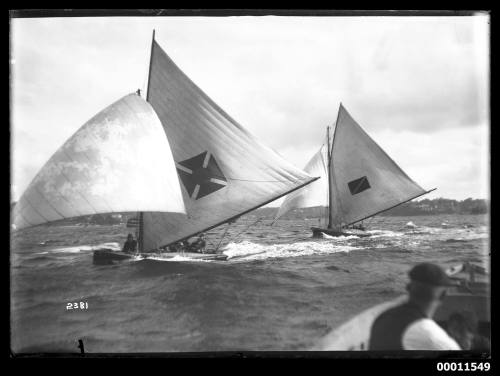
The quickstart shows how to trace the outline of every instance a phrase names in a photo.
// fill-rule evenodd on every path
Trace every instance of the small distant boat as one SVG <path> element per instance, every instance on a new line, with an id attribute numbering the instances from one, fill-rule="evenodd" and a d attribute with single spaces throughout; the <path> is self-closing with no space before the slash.
<path id="1" fill-rule="evenodd" d="M 127 221 L 127 226 L 136 228 L 138 251 L 135 255 L 103 248 L 94 251 L 94 261 L 103 262 L 147 258 L 152 260 L 173 258 L 222 260 L 228 258 L 218 252 L 218 246 L 204 253 L 180 252 L 158 252 L 159 248 L 164 248 L 226 223 L 230 224 L 242 215 L 267 204 L 318 179 L 298 169 L 260 142 L 219 107 L 181 71 L 156 42 L 153 31 L 146 100 L 138 93 L 128 95 L 102 111 L 83 126 L 65 143 L 43 167 L 13 209 L 14 226 L 19 229 L 66 218 L 102 213 L 132 213 L 135 217 Z"/>
<path id="2" fill-rule="evenodd" d="M 406 223 L 405 226 L 405 227 L 410 228 L 416 228 L 417 226 L 411 221 L 410 221 Z"/>
<path id="3" fill-rule="evenodd" d="M 451 288 L 441 305 L 436 312 L 433 319 L 440 325 L 444 327 L 451 314 L 465 309 L 473 311 L 478 320 L 478 333 L 489 339 L 491 328 L 490 305 L 490 291 L 489 274 L 483 266 L 467 262 L 447 269 L 447 274 L 457 282 L 457 286 Z M 314 346 L 313 350 L 338 351 L 351 351 L 368 350 L 371 327 L 375 319 L 383 312 L 406 301 L 406 295 L 384 303 L 377 305 L 362 312 L 338 327 L 324 337 Z"/>
<path id="4" fill-rule="evenodd" d="M 311 175 L 319 175 L 321 179 L 287 196 L 275 217 L 275 221 L 291 209 L 316 206 L 325 206 L 326 227 L 311 227 L 314 237 L 319 237 L 323 233 L 332 236 L 346 236 L 350 235 L 369 236 L 360 222 L 432 191 L 426 191 L 411 179 L 370 137 L 350 115 L 341 103 L 332 140 L 330 143 L 330 127 L 327 127 L 326 141 L 303 169 Z"/>

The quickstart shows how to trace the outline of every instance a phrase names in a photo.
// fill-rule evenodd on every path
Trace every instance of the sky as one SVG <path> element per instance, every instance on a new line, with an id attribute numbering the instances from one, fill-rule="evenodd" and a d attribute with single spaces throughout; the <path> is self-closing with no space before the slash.
<path id="1" fill-rule="evenodd" d="M 155 39 L 176 63 L 192 80 L 233 118 L 263 142 L 299 168 L 303 168 L 324 141 L 327 125 L 334 125 L 340 102 L 365 130 L 408 175 L 425 189 L 438 188 L 422 198 L 489 198 L 490 142 L 489 97 L 489 17 L 484 14 L 462 17 L 284 17 L 120 17 L 11 19 L 10 51 L 11 55 L 11 201 L 17 200 L 46 161 L 73 133 L 100 110 L 127 94 L 146 87 L 152 30 L 156 30 Z"/>

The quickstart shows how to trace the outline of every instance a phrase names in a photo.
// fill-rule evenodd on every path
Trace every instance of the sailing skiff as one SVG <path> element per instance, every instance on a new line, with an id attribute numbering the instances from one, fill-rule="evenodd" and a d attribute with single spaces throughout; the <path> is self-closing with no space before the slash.
<path id="1" fill-rule="evenodd" d="M 359 223 L 364 220 L 428 193 L 435 189 L 426 191 L 411 179 L 373 140 L 350 115 L 341 103 L 332 140 L 330 142 L 330 127 L 327 128 L 326 141 L 305 167 L 304 171 L 322 178 L 317 181 L 288 195 L 280 207 L 274 222 L 292 209 L 319 206 L 326 207 L 327 226 L 311 228 L 314 237 L 321 237 L 323 233 L 332 236 L 341 236 L 354 235 L 363 237 L 369 235 Z"/>
<path id="2" fill-rule="evenodd" d="M 224 259 L 223 255 L 211 254 L 167 253 L 153 254 L 158 250 L 234 220 L 242 215 L 307 185 L 317 179 L 295 167 L 259 141 L 218 106 L 181 71 L 157 43 L 153 32 L 146 98 L 140 97 L 140 92 L 128 95 L 102 111 L 83 126 L 51 157 L 25 191 L 12 211 L 14 228 L 19 229 L 67 218 L 96 214 L 121 212 L 138 213 L 138 255 L 130 255 L 105 249 L 96 250 L 94 260 L 100 261 L 136 258 L 169 259 L 179 256 L 190 259 Z"/>

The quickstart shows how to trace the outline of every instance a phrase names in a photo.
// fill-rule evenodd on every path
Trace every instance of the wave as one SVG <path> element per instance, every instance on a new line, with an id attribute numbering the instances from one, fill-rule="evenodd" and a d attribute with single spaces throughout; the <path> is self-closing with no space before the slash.
<path id="1" fill-rule="evenodd" d="M 400 237 L 404 235 L 406 233 L 402 232 L 386 230 L 369 230 L 365 232 L 372 234 L 371 235 L 370 238 L 389 237 Z"/>
<path id="2" fill-rule="evenodd" d="M 46 252 L 50 253 L 73 253 L 88 252 L 103 248 L 106 248 L 114 250 L 121 250 L 119 243 L 115 242 L 109 242 L 107 243 L 102 243 L 98 245 L 93 246 L 89 245 L 82 245 L 78 246 L 66 247 L 56 248 Z"/>
<path id="3" fill-rule="evenodd" d="M 343 240 L 357 239 L 360 237 L 355 235 L 341 236 L 332 236 L 322 232 L 321 233 L 322 238 L 326 239 Z"/>
<path id="4" fill-rule="evenodd" d="M 223 253 L 228 256 L 228 261 L 236 259 L 252 260 L 259 260 L 275 258 L 283 258 L 316 255 L 320 255 L 344 252 L 348 252 L 352 250 L 362 249 L 362 248 L 346 245 L 334 245 L 330 242 L 316 241 L 311 241 L 281 244 L 259 244 L 248 241 L 244 241 L 237 243 L 230 243 L 223 248 Z"/>
<path id="5" fill-rule="evenodd" d="M 485 239 L 489 238 L 487 234 L 466 234 L 463 236 L 455 237 L 446 239 L 443 241 L 448 242 L 466 242 L 474 240 Z"/>

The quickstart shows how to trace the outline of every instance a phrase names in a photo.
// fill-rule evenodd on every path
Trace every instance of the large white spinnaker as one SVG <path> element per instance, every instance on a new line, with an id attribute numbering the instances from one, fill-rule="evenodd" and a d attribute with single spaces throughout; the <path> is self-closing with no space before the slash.
<path id="1" fill-rule="evenodd" d="M 298 208 L 303 208 L 321 206 L 327 207 L 328 203 L 328 157 L 327 146 L 325 143 L 305 166 L 303 170 L 312 176 L 319 176 L 319 179 L 308 185 L 287 195 L 284 201 L 281 205 L 275 219 L 275 221 L 285 214 L 289 211 Z"/>
<path id="2" fill-rule="evenodd" d="M 333 137 L 330 168 L 332 202 L 333 206 L 330 211 L 330 222 L 333 227 L 352 224 L 422 195 L 428 193 L 410 178 L 370 137 L 350 115 L 341 104 Z"/>
<path id="3" fill-rule="evenodd" d="M 13 210 L 12 217 L 14 228 L 19 229 L 62 219 L 102 213 L 148 211 L 186 213 L 180 188 L 179 181 L 168 141 L 159 119 L 152 107 L 137 94 L 129 94 L 97 114 L 85 124 L 57 150 L 39 172 L 22 195 Z"/>
<path id="4" fill-rule="evenodd" d="M 183 197 L 188 215 L 144 212 L 143 217 L 143 246 L 146 250 L 170 244 L 226 222 L 259 207 L 309 183 L 315 179 L 287 162 L 271 149 L 265 146 L 228 115 L 192 82 L 174 63 L 154 40 L 153 40 L 147 99 L 158 114 L 169 140 L 181 183 Z"/>

